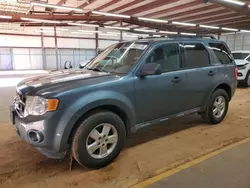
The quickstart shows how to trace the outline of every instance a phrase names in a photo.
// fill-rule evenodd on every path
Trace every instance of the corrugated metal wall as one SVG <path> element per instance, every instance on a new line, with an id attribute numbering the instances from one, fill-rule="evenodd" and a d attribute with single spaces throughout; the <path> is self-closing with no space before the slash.
<path id="1" fill-rule="evenodd" d="M 58 57 L 59 61 L 59 65 L 56 64 L 56 54 L 55 49 L 48 48 L 44 50 L 44 55 L 41 48 L 0 48 L 0 70 L 29 70 L 50 69 L 63 68 L 65 61 L 71 61 L 73 66 L 73 67 L 77 67 L 81 61 L 89 60 L 95 56 L 96 51 L 92 49 L 59 49 Z"/>
<path id="2" fill-rule="evenodd" d="M 250 33 L 239 33 L 235 34 L 231 34 L 223 35 L 221 36 L 221 40 L 225 41 L 227 43 L 229 47 L 232 51 L 237 50 L 250 50 Z"/>

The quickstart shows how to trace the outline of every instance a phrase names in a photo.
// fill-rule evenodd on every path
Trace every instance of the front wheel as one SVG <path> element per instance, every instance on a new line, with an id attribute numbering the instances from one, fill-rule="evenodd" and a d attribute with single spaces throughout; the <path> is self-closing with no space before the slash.
<path id="1" fill-rule="evenodd" d="M 125 126 L 123 122 L 119 116 L 111 112 L 107 111 L 100 111 L 95 113 L 94 113 L 86 118 L 80 125 L 77 129 L 74 135 L 72 142 L 71 151 L 73 156 L 78 163 L 82 165 L 86 166 L 90 168 L 99 168 L 103 167 L 107 165 L 115 159 L 119 154 L 125 143 L 126 131 Z"/>
<path id="2" fill-rule="evenodd" d="M 210 123 L 213 124 L 217 124 L 221 122 L 225 117 L 227 113 L 229 104 L 229 99 L 228 95 L 226 91 L 222 89 L 219 89 L 215 90 L 210 99 L 207 105 L 206 110 L 205 112 L 201 114 L 203 118 L 204 119 Z"/>

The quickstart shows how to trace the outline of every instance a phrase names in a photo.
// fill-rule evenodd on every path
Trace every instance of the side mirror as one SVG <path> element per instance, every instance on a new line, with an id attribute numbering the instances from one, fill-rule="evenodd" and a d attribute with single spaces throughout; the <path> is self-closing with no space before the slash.
<path id="1" fill-rule="evenodd" d="M 83 68 L 91 61 L 89 60 L 82 62 L 79 64 L 79 68 Z"/>
<path id="2" fill-rule="evenodd" d="M 147 63 L 146 65 L 145 63 L 140 71 L 140 76 L 156 75 L 159 75 L 163 73 L 161 72 L 163 72 L 160 64 L 156 63 Z"/>
<path id="3" fill-rule="evenodd" d="M 72 63 L 69 61 L 65 61 L 64 68 L 65 69 L 71 69 L 72 67 Z"/>

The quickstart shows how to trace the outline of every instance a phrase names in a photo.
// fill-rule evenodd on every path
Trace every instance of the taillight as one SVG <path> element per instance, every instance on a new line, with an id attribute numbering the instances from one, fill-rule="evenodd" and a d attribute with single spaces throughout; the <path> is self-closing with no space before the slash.
<path id="1" fill-rule="evenodd" d="M 239 67 L 235 66 L 234 71 L 234 76 L 237 81 L 238 78 L 238 68 Z"/>

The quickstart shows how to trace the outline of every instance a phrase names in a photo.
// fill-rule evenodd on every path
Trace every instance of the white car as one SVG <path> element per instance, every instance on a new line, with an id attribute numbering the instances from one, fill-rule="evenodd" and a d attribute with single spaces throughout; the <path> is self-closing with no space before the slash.
<path id="1" fill-rule="evenodd" d="M 232 54 L 238 67 L 238 81 L 243 83 L 246 87 L 249 87 L 250 85 L 250 51 L 233 51 Z"/>

